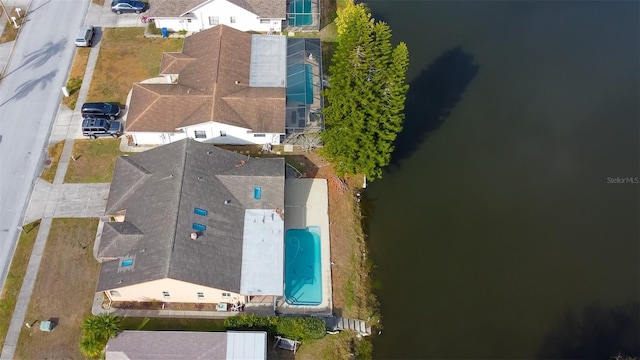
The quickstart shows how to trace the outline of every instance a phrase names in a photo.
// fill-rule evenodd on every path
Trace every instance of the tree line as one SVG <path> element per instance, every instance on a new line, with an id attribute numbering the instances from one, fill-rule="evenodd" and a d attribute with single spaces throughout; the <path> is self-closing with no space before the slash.
<path id="1" fill-rule="evenodd" d="M 329 71 L 331 75 L 328 87 L 324 93 L 327 104 L 323 111 L 325 122 L 325 130 L 321 135 L 324 145 L 321 153 L 335 165 L 336 172 L 340 175 L 361 173 L 371 180 L 382 177 L 382 168 L 390 163 L 396 137 L 402 129 L 404 105 L 408 88 L 406 81 L 406 73 L 409 61 L 407 45 L 401 41 L 395 48 L 391 43 L 391 30 L 387 24 L 373 19 L 369 11 L 363 3 L 355 4 L 353 0 L 347 0 L 346 6 L 338 12 L 336 23 L 338 32 L 337 45 Z"/>

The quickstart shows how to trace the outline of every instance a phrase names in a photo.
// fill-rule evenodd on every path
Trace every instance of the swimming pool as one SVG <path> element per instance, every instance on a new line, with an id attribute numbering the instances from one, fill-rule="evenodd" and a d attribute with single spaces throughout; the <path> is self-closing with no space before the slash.
<path id="1" fill-rule="evenodd" d="M 288 102 L 296 101 L 305 104 L 313 104 L 313 72 L 312 65 L 308 64 L 293 64 L 288 66 L 287 73 L 287 88 L 286 93 Z"/>
<path id="2" fill-rule="evenodd" d="M 320 228 L 316 226 L 311 226 L 304 229 L 291 229 L 286 232 L 285 237 L 285 299 L 288 304 L 295 305 L 314 306 L 319 305 L 322 301 L 321 255 L 320 240 Z"/>
<path id="3" fill-rule="evenodd" d="M 312 23 L 311 8 L 311 0 L 293 0 L 289 6 L 289 26 L 296 26 L 309 25 Z"/>

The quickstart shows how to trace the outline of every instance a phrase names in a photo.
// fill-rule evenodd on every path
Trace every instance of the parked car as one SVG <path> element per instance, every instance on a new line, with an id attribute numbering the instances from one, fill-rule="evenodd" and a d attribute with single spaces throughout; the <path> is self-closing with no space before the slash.
<path id="1" fill-rule="evenodd" d="M 81 111 L 82 117 L 87 118 L 104 118 L 112 120 L 116 119 L 120 114 L 120 109 L 119 105 L 114 103 L 100 102 L 88 102 L 83 104 Z"/>
<path id="2" fill-rule="evenodd" d="M 131 12 L 140 13 L 144 12 L 147 8 L 147 4 L 141 1 L 129 0 L 116 0 L 111 2 L 111 11 L 118 13 L 116 14 L 121 14 L 127 12 Z"/>
<path id="3" fill-rule="evenodd" d="M 92 39 L 94 35 L 94 27 L 91 25 L 83 25 L 78 31 L 74 42 L 77 47 L 91 47 L 92 43 Z"/>
<path id="4" fill-rule="evenodd" d="M 112 121 L 106 119 L 96 118 L 85 118 L 82 122 L 82 134 L 91 138 L 92 139 L 102 136 L 111 136 L 115 138 L 119 137 L 123 132 L 123 124 L 119 121 L 114 120 Z"/>

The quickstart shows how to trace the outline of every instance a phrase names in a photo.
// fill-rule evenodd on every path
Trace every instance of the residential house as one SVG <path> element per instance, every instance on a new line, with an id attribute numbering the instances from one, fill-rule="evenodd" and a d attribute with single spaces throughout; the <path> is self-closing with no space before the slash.
<path id="1" fill-rule="evenodd" d="M 167 79 L 161 83 L 137 83 L 133 85 L 126 118 L 125 130 L 136 144 L 166 144 L 186 138 L 193 138 L 199 141 L 226 144 L 280 144 L 285 138 L 287 40 L 285 36 L 248 34 L 223 25 L 190 36 L 185 39 L 183 51 L 179 53 L 164 53 L 159 73 Z"/>
<path id="2" fill-rule="evenodd" d="M 267 342 L 267 332 L 248 331 L 206 332 L 174 331 L 123 331 L 116 337 L 108 341 L 105 354 L 106 360 L 137 360 L 160 359 L 184 360 L 201 359 L 250 360 L 266 360 Z"/>
<path id="3" fill-rule="evenodd" d="M 105 213 L 112 220 L 104 223 L 96 258 L 102 263 L 96 292 L 102 292 L 112 301 L 244 304 L 252 297 L 281 296 L 283 292 L 284 180 L 285 165 L 283 158 L 252 158 L 190 139 L 180 141 L 117 159 Z"/>
<path id="4" fill-rule="evenodd" d="M 269 32 L 280 32 L 286 17 L 286 0 L 158 0 L 152 0 L 148 16 L 153 18 L 158 28 L 166 28 L 172 31 L 178 31 L 185 30 L 189 32 L 197 32 L 221 25 L 226 25 L 242 31 Z"/>

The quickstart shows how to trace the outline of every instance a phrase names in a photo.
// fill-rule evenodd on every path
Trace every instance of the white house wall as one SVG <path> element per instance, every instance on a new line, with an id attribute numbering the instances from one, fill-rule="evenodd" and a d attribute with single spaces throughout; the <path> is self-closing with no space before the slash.
<path id="1" fill-rule="evenodd" d="M 129 132 L 128 135 L 132 135 L 134 143 L 138 145 L 161 145 L 170 143 L 184 139 L 187 137 L 185 133 L 181 132 L 170 133 L 152 132 Z"/>
<path id="2" fill-rule="evenodd" d="M 232 303 L 246 303 L 245 297 L 233 292 L 207 287 L 172 279 L 161 279 L 138 284 L 109 290 L 105 292 L 112 301 L 124 301 L 147 302 L 153 301 L 168 302 L 191 303 L 219 303 L 223 302 Z M 199 297 L 198 293 L 202 293 L 203 297 Z M 167 292 L 169 296 L 167 297 L 164 292 Z"/>
<path id="3" fill-rule="evenodd" d="M 264 32 L 273 31 L 280 32 L 282 28 L 282 24 L 285 19 L 261 19 L 268 23 L 262 23 L 258 15 L 229 2 L 225 0 L 215 0 L 204 4 L 191 10 L 192 17 L 188 18 L 155 18 L 156 25 L 159 29 L 165 27 L 170 30 L 175 31 L 185 30 L 195 32 L 204 30 L 216 26 L 209 23 L 209 17 L 217 16 L 219 23 L 229 26 L 242 31 L 253 31 Z M 231 23 L 231 17 L 235 17 L 235 23 Z"/>
<path id="4" fill-rule="evenodd" d="M 182 128 L 189 138 L 193 138 L 198 141 L 208 142 L 216 144 L 248 145 L 253 144 L 269 144 L 276 145 L 280 144 L 280 135 L 285 135 L 278 133 L 254 133 L 249 129 L 216 122 L 210 122 L 202 124 Z M 195 138 L 197 131 L 204 131 L 207 138 Z"/>

